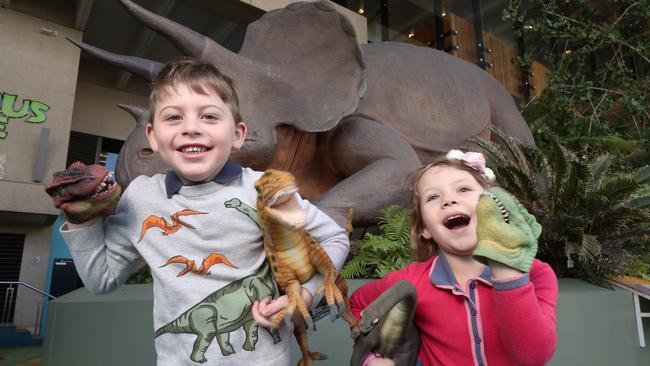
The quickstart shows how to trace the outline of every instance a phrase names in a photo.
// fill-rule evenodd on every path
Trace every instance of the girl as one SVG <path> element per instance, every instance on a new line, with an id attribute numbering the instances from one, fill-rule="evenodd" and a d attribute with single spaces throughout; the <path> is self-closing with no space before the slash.
<path id="1" fill-rule="evenodd" d="M 543 365 L 552 357 L 557 340 L 555 326 L 556 319 L 557 279 L 549 265 L 535 259 L 528 274 L 489 259 L 487 267 L 472 256 L 478 242 L 476 208 L 479 196 L 494 179 L 494 174 L 487 168 L 482 154 L 453 151 L 414 173 L 411 194 L 412 210 L 411 244 L 418 262 L 365 285 L 356 291 L 351 298 L 352 313 L 359 319 L 362 310 L 384 291 L 400 280 L 409 280 L 417 290 L 418 300 L 414 321 L 420 333 L 421 340 L 417 364 L 426 365 Z M 364 365 L 394 365 L 392 361 L 371 353 L 364 361 Z"/>

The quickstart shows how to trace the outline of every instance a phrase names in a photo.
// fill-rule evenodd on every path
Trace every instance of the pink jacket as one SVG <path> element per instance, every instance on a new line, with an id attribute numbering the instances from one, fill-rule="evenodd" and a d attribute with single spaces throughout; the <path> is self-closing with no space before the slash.
<path id="1" fill-rule="evenodd" d="M 549 265 L 536 259 L 529 273 L 503 283 L 492 280 L 489 266 L 478 278 L 469 280 L 466 293 L 457 285 L 456 280 L 444 256 L 435 256 L 426 261 L 412 264 L 383 278 L 369 283 L 358 289 L 350 298 L 353 315 L 360 319 L 360 312 L 386 289 L 401 280 L 407 280 L 413 284 L 419 294 L 414 321 L 420 331 L 421 341 L 418 360 L 425 366 L 442 365 L 542 365 L 549 361 L 554 352 L 557 341 L 556 330 L 556 306 L 558 291 L 557 279 Z"/>

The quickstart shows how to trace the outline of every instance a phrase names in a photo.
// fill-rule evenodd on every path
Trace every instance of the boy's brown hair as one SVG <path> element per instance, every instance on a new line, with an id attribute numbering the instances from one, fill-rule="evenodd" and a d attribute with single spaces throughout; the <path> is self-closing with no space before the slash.
<path id="1" fill-rule="evenodd" d="M 418 261 L 425 261 L 437 252 L 438 247 L 433 239 L 427 239 L 422 236 L 422 233 L 425 228 L 421 212 L 421 205 L 418 185 L 421 178 L 424 173 L 434 167 L 439 166 L 446 166 L 469 172 L 483 188 L 488 188 L 490 183 L 476 170 L 465 164 L 460 160 L 447 158 L 443 155 L 427 165 L 419 168 L 410 173 L 406 180 L 411 206 L 411 223 L 410 236 L 411 248 L 415 256 Z"/>
<path id="2" fill-rule="evenodd" d="M 223 74 L 217 67 L 210 63 L 205 63 L 194 58 L 184 57 L 169 61 L 160 71 L 151 83 L 151 91 L 149 99 L 149 121 L 153 124 L 156 103 L 161 99 L 162 95 L 170 88 L 174 89 L 181 84 L 185 85 L 191 90 L 196 93 L 204 95 L 214 94 L 219 96 L 230 109 L 236 123 L 242 121 L 239 107 L 238 97 L 231 78 Z"/>

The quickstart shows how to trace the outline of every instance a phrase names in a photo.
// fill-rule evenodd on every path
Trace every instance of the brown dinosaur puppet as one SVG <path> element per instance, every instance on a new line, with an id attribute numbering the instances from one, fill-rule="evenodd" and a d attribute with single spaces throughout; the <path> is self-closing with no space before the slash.
<path id="1" fill-rule="evenodd" d="M 489 128 L 493 126 L 529 144 L 533 143 L 532 135 L 509 93 L 489 74 L 475 65 L 435 49 L 394 42 L 358 44 L 352 24 L 329 3 L 324 1 L 296 3 L 267 13 L 249 25 L 240 53 L 233 53 L 213 40 L 127 0 L 121 0 L 128 12 L 146 26 L 164 35 L 185 54 L 213 64 L 233 79 L 239 96 L 242 118 L 248 124 L 249 132 L 242 149 L 233 152 L 232 160 L 260 171 L 276 167 L 293 172 L 303 190 L 303 194 L 343 227 L 348 207 L 355 210 L 354 225 L 374 223 L 387 205 L 405 202 L 400 190 L 402 181 L 409 171 L 440 154 L 464 144 L 473 136 L 489 137 Z M 152 151 L 144 135 L 144 123 L 139 123 L 120 154 L 117 171 L 118 180 L 124 186 L 138 175 L 159 173 L 167 170 Z M 113 54 L 89 45 L 75 42 L 85 51 L 109 63 L 151 80 L 161 68 L 161 63 L 137 57 Z M 298 139 L 314 142 L 296 147 L 284 132 L 287 125 L 297 131 Z"/>
<path id="2" fill-rule="evenodd" d="M 316 292 L 324 293 L 333 321 L 338 313 L 347 321 L 353 334 L 358 334 L 360 324 L 351 313 L 347 293 L 347 285 L 342 277 L 337 277 L 336 269 L 326 252 L 305 229 L 306 217 L 304 210 L 298 205 L 298 189 L 294 177 L 288 172 L 276 170 L 268 170 L 254 183 L 258 193 L 257 206 L 258 220 L 264 234 L 264 247 L 267 259 L 271 266 L 273 276 L 279 286 L 287 295 L 290 301 L 289 305 L 272 319 L 272 327 L 277 328 L 282 321 L 288 322 L 297 308 L 302 315 L 304 322 L 294 322 L 294 331 L 303 355 L 298 365 L 313 365 L 313 360 L 323 359 L 322 354 L 309 352 L 307 338 L 307 324 L 311 322 L 315 329 L 315 323 L 300 295 L 301 285 L 309 280 L 317 273 L 324 275 L 324 283 Z"/>
<path id="3" fill-rule="evenodd" d="M 75 162 L 66 170 L 54 173 L 53 180 L 45 189 L 46 193 L 52 197 L 55 207 L 61 209 L 67 221 L 76 224 L 85 222 L 96 217 L 106 217 L 114 212 L 121 193 L 121 188 L 113 179 L 112 173 L 108 172 L 104 166 L 98 165 L 86 165 L 80 162 Z"/>

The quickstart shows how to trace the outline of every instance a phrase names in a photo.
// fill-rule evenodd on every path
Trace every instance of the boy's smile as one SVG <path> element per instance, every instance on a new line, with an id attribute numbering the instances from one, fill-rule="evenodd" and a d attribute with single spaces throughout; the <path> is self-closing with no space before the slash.
<path id="1" fill-rule="evenodd" d="M 159 152 L 161 157 L 177 174 L 184 184 L 195 184 L 210 181 L 217 175 L 229 158 L 231 150 L 241 148 L 246 134 L 246 126 L 243 122 L 234 120 L 230 107 L 217 95 L 211 93 L 207 95 L 200 94 L 183 84 L 179 84 L 173 88 L 169 88 L 156 104 L 155 113 L 152 117 L 153 123 L 148 124 L 146 130 L 149 141 L 153 150 Z"/>
<path id="2" fill-rule="evenodd" d="M 432 238 L 441 250 L 447 254 L 461 256 L 471 255 L 477 244 L 476 227 L 476 208 L 479 196 L 484 190 L 478 181 L 469 173 L 455 168 L 444 166 L 436 166 L 425 172 L 422 176 L 418 184 L 421 202 L 422 218 L 425 225 L 422 235 L 428 239 Z"/>

